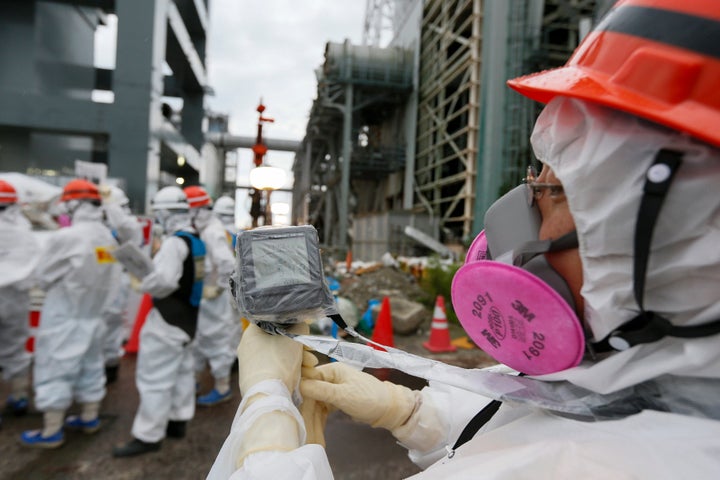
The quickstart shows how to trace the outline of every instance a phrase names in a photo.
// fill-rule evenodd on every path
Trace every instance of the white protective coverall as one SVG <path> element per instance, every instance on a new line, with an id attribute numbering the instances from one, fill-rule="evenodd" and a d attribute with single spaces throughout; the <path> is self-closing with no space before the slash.
<path id="1" fill-rule="evenodd" d="M 235 353 L 241 332 L 241 325 L 237 314 L 232 307 L 232 299 L 229 287 L 229 279 L 234 269 L 234 254 L 228 241 L 225 228 L 218 218 L 213 216 L 211 210 L 204 209 L 197 212 L 194 222 L 196 227 L 200 230 L 200 236 L 206 247 L 206 276 L 204 282 L 204 293 L 199 312 L 198 327 L 195 342 L 195 369 L 198 374 L 204 370 L 206 359 L 210 366 L 211 373 L 214 379 L 229 379 L 232 367 L 236 357 Z"/>
<path id="2" fill-rule="evenodd" d="M 102 222 L 102 211 L 89 203 L 82 201 L 73 214 L 72 225 L 54 232 L 40 257 L 41 261 L 36 272 L 38 287 L 46 292 L 40 324 L 36 334 L 36 346 L 34 370 L 35 404 L 40 411 L 62 411 L 68 409 L 74 400 L 80 403 L 99 403 L 105 396 L 105 382 L 102 346 L 105 330 L 102 318 L 102 308 L 109 292 L 111 281 L 119 268 L 111 254 L 115 241 L 110 231 Z"/>
<path id="3" fill-rule="evenodd" d="M 24 347 L 29 334 L 28 316 L 30 308 L 29 290 L 33 285 L 33 272 L 40 259 L 38 242 L 31 231 L 30 224 L 22 214 L 19 205 L 11 205 L 0 211 L 0 271 L 4 273 L 0 277 L 0 364 L 3 374 L 3 380 L 12 382 L 12 395 L 27 395 L 29 390 L 31 357 Z"/>
<path id="4" fill-rule="evenodd" d="M 111 290 L 103 312 L 107 333 L 105 339 L 103 351 L 106 365 L 111 366 L 119 365 L 122 343 L 127 337 L 126 323 L 124 318 L 131 291 L 131 284 L 129 276 L 123 269 L 119 269 L 111 284 Z M 139 247 L 142 243 L 142 226 L 136 217 L 117 204 L 103 204 L 105 215 L 106 223 L 111 230 L 119 245 L 129 241 Z"/>
<path id="5" fill-rule="evenodd" d="M 195 394 L 193 361 L 190 336 L 182 329 L 166 322 L 156 308 L 152 308 L 148 314 L 140 334 L 136 373 L 136 383 L 140 396 L 140 402 L 132 427 L 132 435 L 141 441 L 154 443 L 164 439 L 168 421 L 189 421 L 195 414 Z M 191 253 L 185 241 L 178 237 L 170 235 L 164 238 L 160 248 L 153 258 L 153 271 L 143 279 L 138 289 L 157 298 L 167 297 L 180 287 L 179 283 L 183 273 L 183 261 Z M 187 214 L 174 214 L 167 220 L 166 229 L 170 232 L 185 231 L 194 233 Z"/>
<path id="6" fill-rule="evenodd" d="M 683 164 L 676 174 L 656 226 L 646 282 L 645 307 L 683 326 L 720 319 L 720 199 L 716 187 L 720 182 L 720 151 L 684 135 L 615 110 L 586 102 L 558 97 L 548 104 L 538 119 L 531 140 L 538 159 L 550 166 L 563 185 L 577 230 L 584 277 L 582 292 L 586 305 L 585 319 L 597 339 L 637 314 L 637 306 L 633 297 L 633 232 L 646 172 L 661 147 L 684 152 Z M 504 404 L 470 441 L 458 448 L 450 459 L 447 453 L 468 421 L 489 401 L 485 397 L 433 382 L 416 395 L 414 411 L 406 423 L 392 432 L 409 451 L 411 459 L 425 470 L 411 478 L 556 479 L 560 478 L 635 479 L 717 478 L 720 467 L 720 420 L 649 409 L 617 420 L 588 422 L 565 418 L 523 405 Z M 549 381 L 567 381 L 599 393 L 613 392 L 659 377 L 689 381 L 706 393 L 696 400 L 711 404 L 720 396 L 716 386 L 720 373 L 720 351 L 717 335 L 692 339 L 670 338 L 602 355 L 595 361 L 587 360 L 574 368 L 537 378 Z M 318 445 L 305 445 L 289 452 L 265 451 L 249 455 L 239 470 L 233 472 L 233 440 L 257 419 L 249 415 L 237 417 L 209 478 L 270 478 L 267 472 L 293 472 L 277 478 L 333 478 L 329 467 L 324 468 Z M 289 395 L 267 393 L 276 399 L 276 408 L 289 401 Z"/>

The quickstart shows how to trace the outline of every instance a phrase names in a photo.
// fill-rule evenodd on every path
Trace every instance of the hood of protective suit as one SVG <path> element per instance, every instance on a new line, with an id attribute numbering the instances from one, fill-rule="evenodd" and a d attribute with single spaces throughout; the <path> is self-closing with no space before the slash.
<path id="1" fill-rule="evenodd" d="M 227 230 L 236 230 L 235 219 L 233 215 L 232 215 L 215 214 L 216 218 L 218 218 L 218 219 Z"/>
<path id="2" fill-rule="evenodd" d="M 192 225 L 199 231 L 197 232 L 202 232 L 208 226 L 210 222 L 214 217 L 212 210 L 207 208 L 199 208 L 197 209 L 193 209 L 189 212 L 191 212 Z"/>
<path id="3" fill-rule="evenodd" d="M 0 228 L 9 227 L 13 227 L 31 231 L 32 224 L 22 212 L 20 205 L 8 205 L 5 209 L 0 210 Z"/>
<path id="4" fill-rule="evenodd" d="M 23 289 L 30 287 L 32 282 L 32 273 L 41 259 L 40 250 L 40 245 L 31 229 L 31 224 L 22 213 L 20 205 L 12 205 L 0 211 L 0 271 L 4 273 L 0 277 L 0 288 L 11 286 Z"/>
<path id="5" fill-rule="evenodd" d="M 77 206 L 70 210 L 73 223 L 84 222 L 102 222 L 103 218 L 103 211 L 100 206 L 96 206 L 88 202 L 80 201 Z"/>
<path id="6" fill-rule="evenodd" d="M 531 140 L 537 158 L 551 167 L 564 186 L 568 204 L 576 225 L 584 278 L 581 293 L 585 301 L 585 318 L 596 341 L 637 315 L 639 309 L 633 294 L 633 238 L 646 172 L 660 149 L 667 148 L 685 153 L 661 210 L 653 237 L 647 272 L 644 301 L 646 310 L 656 312 L 676 325 L 692 325 L 720 319 L 720 195 L 716 192 L 720 181 L 720 150 L 677 132 L 624 113 L 579 100 L 558 97 L 550 102 L 537 120 Z M 598 392 L 607 393 L 665 374 L 719 378 L 720 374 L 720 335 L 694 339 L 665 338 L 657 342 L 639 345 L 622 352 L 613 352 L 594 362 L 586 362 L 575 368 L 540 377 L 547 380 L 564 379 Z"/>
<path id="7" fill-rule="evenodd" d="M 170 235 L 181 230 L 187 230 L 191 229 L 191 221 L 189 213 L 171 213 L 164 218 L 161 226 L 165 235 Z"/>

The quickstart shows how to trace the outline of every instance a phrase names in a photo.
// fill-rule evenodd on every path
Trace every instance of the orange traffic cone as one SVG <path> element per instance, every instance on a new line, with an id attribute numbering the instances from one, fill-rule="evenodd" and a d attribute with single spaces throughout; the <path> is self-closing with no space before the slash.
<path id="1" fill-rule="evenodd" d="M 352 265 L 352 251 L 350 250 L 349 249 L 346 255 L 346 261 L 345 259 L 346 265 L 346 271 L 348 274 L 351 273 Z"/>
<path id="2" fill-rule="evenodd" d="M 428 342 L 424 342 L 423 346 L 430 351 L 435 353 L 456 351 L 457 347 L 450 342 L 449 329 L 445 311 L 444 296 L 438 295 L 436 300 L 431 327 L 430 337 Z"/>
<path id="3" fill-rule="evenodd" d="M 390 302 L 387 296 L 383 298 L 380 311 L 371 337 L 372 341 L 385 346 L 394 347 L 393 332 Z M 375 349 L 382 350 L 381 348 L 371 344 Z"/>
<path id="4" fill-rule="evenodd" d="M 139 337 L 140 331 L 145 321 L 147 315 L 152 308 L 153 304 L 151 295 L 144 294 L 139 305 L 131 336 L 123 347 L 124 351 L 127 353 L 137 353 L 139 346 Z"/>

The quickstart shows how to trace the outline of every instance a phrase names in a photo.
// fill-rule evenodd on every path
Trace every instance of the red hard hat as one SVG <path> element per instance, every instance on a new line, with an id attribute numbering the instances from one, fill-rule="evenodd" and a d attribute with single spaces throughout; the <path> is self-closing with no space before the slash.
<path id="1" fill-rule="evenodd" d="M 558 95 L 586 100 L 628 112 L 693 136 L 715 145 L 720 145 L 720 25 L 720 3 L 716 0 L 619 0 L 613 8 L 583 41 L 563 67 L 509 80 L 508 85 L 522 94 L 541 103 L 546 103 Z"/>
<path id="2" fill-rule="evenodd" d="M 3 180 L 0 180 L 0 205 L 7 205 L 16 204 L 18 200 L 17 193 L 14 187 L 9 183 Z"/>
<path id="3" fill-rule="evenodd" d="M 97 186 L 91 182 L 81 179 L 76 179 L 66 183 L 59 201 L 64 202 L 71 200 L 92 200 L 101 201 L 101 197 Z"/>
<path id="4" fill-rule="evenodd" d="M 197 208 L 211 205 L 212 201 L 206 190 L 199 186 L 187 186 L 183 190 L 187 197 L 190 209 Z"/>

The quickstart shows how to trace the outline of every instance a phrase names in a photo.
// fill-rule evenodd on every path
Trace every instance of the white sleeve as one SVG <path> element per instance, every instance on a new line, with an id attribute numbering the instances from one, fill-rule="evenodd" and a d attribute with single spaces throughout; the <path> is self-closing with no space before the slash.
<path id="1" fill-rule="evenodd" d="M 127 214 L 119 205 L 112 204 L 103 206 L 108 222 L 112 229 L 115 230 L 119 243 L 123 243 L 130 242 L 138 246 L 142 244 L 143 239 L 142 234 L 142 226 L 135 216 Z"/>
<path id="2" fill-rule="evenodd" d="M 446 455 L 454 445 L 464 429 L 473 417 L 489 403 L 492 399 L 473 392 L 437 382 L 432 382 L 421 391 L 421 400 L 420 405 L 405 424 L 391 432 L 404 447 L 408 449 L 409 458 L 417 465 L 424 469 Z M 486 368 L 487 370 L 509 374 L 518 373 L 502 364 Z"/>
<path id="3" fill-rule="evenodd" d="M 286 387 L 277 380 L 267 380 L 257 384 L 246 393 L 238 408 L 229 433 L 208 475 L 207 480 L 253 480 L 257 479 L 290 480 L 332 480 L 333 476 L 324 448 L 316 444 L 306 444 L 289 451 L 265 450 L 249 454 L 244 460 L 240 468 L 236 469 L 236 458 L 244 435 L 263 414 L 275 411 L 281 411 L 295 418 L 302 428 L 300 444 L 304 443 L 305 439 L 304 423 L 299 412 L 290 399 L 290 395 Z M 247 401 L 257 393 L 262 393 L 267 396 L 246 408 Z"/>
<path id="4" fill-rule="evenodd" d="M 11 287 L 21 290 L 27 290 L 35 284 L 34 272 L 42 260 L 44 260 L 43 253 L 40 249 L 40 245 L 31 231 L 27 229 L 15 227 L 14 225 L 7 226 L 0 223 L 0 270 L 2 274 L 0 278 L 0 287 Z"/>
<path id="5" fill-rule="evenodd" d="M 53 285 L 73 271 L 73 266 L 71 261 L 74 256 L 82 255 L 82 247 L 85 243 L 75 241 L 71 235 L 68 235 L 67 231 L 63 230 L 55 233 L 51 236 L 46 245 L 41 256 L 41 260 L 35 272 L 39 289 L 47 291 Z"/>
<path id="6" fill-rule="evenodd" d="M 407 450 L 410 460 L 421 468 L 425 469 L 448 453 L 448 448 L 452 448 L 461 432 L 473 417 L 492 400 L 472 392 L 443 384 L 432 383 L 420 392 L 421 396 L 420 405 L 406 423 L 391 432 Z"/>
<path id="7" fill-rule="evenodd" d="M 231 247 L 228 242 L 225 230 L 221 223 L 218 221 L 210 224 L 203 232 L 201 236 L 206 245 L 212 266 L 217 275 L 217 286 L 228 289 L 230 277 L 234 269 L 235 259 Z"/>
<path id="8" fill-rule="evenodd" d="M 140 290 L 157 298 L 163 298 L 168 296 L 179 288 L 179 282 L 183 273 L 183 263 L 185 259 L 190 253 L 189 249 L 185 241 L 176 236 L 169 236 L 163 240 L 160 248 L 153 259 L 154 271 L 144 277 L 139 287 Z"/>
<path id="9" fill-rule="evenodd" d="M 307 444 L 289 452 L 258 452 L 247 457 L 241 468 L 233 473 L 228 479 L 232 480 L 332 480 L 333 476 L 330 467 L 324 448 L 317 444 Z"/>

